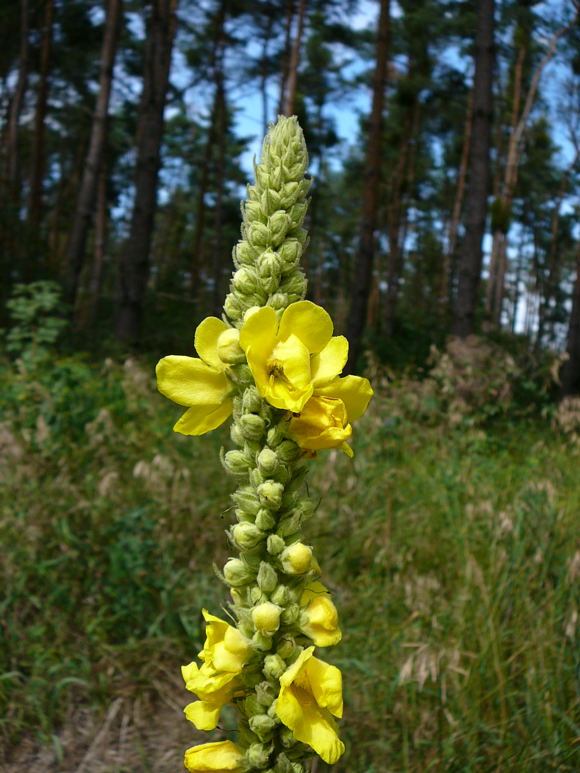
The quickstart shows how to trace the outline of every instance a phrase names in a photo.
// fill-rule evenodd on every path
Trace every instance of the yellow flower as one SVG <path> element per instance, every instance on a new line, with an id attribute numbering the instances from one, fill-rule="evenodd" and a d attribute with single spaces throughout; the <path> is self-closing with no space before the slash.
<path id="1" fill-rule="evenodd" d="M 315 647 L 309 647 L 301 653 L 295 663 L 287 669 L 280 678 L 280 692 L 276 702 L 276 712 L 279 718 L 293 733 L 296 739 L 310 746 L 326 762 L 333 765 L 344 752 L 344 744 L 339 740 L 336 724 L 330 714 L 341 718 L 343 709 L 342 694 L 342 677 L 339 669 L 312 656 Z"/>
<path id="2" fill-rule="evenodd" d="M 288 306 L 283 313 L 279 322 L 275 311 L 268 306 L 249 311 L 240 332 L 240 346 L 244 350 L 259 393 L 274 407 L 299 413 L 312 395 L 316 386 L 332 380 L 342 371 L 348 355 L 348 341 L 342 336 L 332 337 L 333 325 L 330 317 L 324 309 L 309 301 L 299 301 Z"/>
<path id="3" fill-rule="evenodd" d="M 185 753 L 184 765 L 190 773 L 204 773 L 210 771 L 214 773 L 236 773 L 242 771 L 243 751 L 231 741 L 227 740 L 222 742 L 206 743 L 187 749 Z"/>
<path id="4" fill-rule="evenodd" d="M 220 710 L 225 704 L 230 702 L 237 687 L 236 678 L 243 669 L 249 650 L 249 643 L 238 630 L 227 623 L 209 613 L 204 609 L 203 614 L 208 625 L 206 631 L 206 640 L 203 649 L 198 658 L 204 662 L 200 669 L 194 661 L 182 668 L 182 673 L 187 689 L 196 694 L 200 700 L 189 704 L 185 709 L 186 716 L 199 730 L 212 730 L 217 726 Z"/>
<path id="5" fill-rule="evenodd" d="M 201 358 L 173 355 L 162 358 L 156 366 L 157 383 L 158 389 L 162 394 L 178 404 L 189 408 L 174 425 L 174 431 L 187 435 L 201 435 L 221 425 L 232 414 L 233 404 L 230 394 L 232 386 L 226 375 L 228 364 L 221 359 L 218 352 L 224 352 L 223 341 L 227 343 L 225 350 L 231 349 L 231 330 L 223 321 L 213 317 L 208 317 L 201 322 L 195 333 L 195 347 Z"/>
<path id="6" fill-rule="evenodd" d="M 354 376 L 348 376 L 315 385 L 313 396 L 308 401 L 299 415 L 292 418 L 289 425 L 289 434 L 301 448 L 312 451 L 338 447 L 349 456 L 353 457 L 353 451 L 346 441 L 350 438 L 352 431 L 351 423 L 363 415 L 373 394 L 369 381 L 365 378 Z"/>
<path id="7" fill-rule="evenodd" d="M 341 640 L 342 636 L 338 623 L 338 614 L 326 587 L 321 582 L 312 582 L 305 589 L 301 597 L 301 605 L 304 609 L 301 616 L 301 630 L 314 641 L 316 646 L 324 647 L 336 644 Z"/>

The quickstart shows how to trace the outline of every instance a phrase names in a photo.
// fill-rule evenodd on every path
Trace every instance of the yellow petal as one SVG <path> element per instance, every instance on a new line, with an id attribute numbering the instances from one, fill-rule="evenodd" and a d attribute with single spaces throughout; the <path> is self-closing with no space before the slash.
<path id="1" fill-rule="evenodd" d="M 306 670 L 311 689 L 316 701 L 320 707 L 327 708 L 335 716 L 342 717 L 343 710 L 342 687 L 342 674 L 338 668 L 312 656 L 306 664 Z"/>
<path id="2" fill-rule="evenodd" d="M 291 335 L 285 340 L 277 343 L 266 363 L 266 379 L 256 383 L 259 392 L 269 403 L 275 407 L 299 413 L 313 393 L 313 386 L 311 381 L 310 356 L 308 349 L 297 336 Z M 253 355 L 253 347 L 249 350 Z"/>
<path id="3" fill-rule="evenodd" d="M 347 422 L 346 409 L 341 400 L 322 396 L 314 395 L 306 404 L 298 417 L 292 418 L 289 424 L 289 434 L 302 448 L 310 450 L 318 450 L 338 447 L 352 435 L 352 427 Z"/>
<path id="4" fill-rule="evenodd" d="M 341 640 L 342 636 L 338 623 L 338 616 L 336 608 L 327 593 L 320 595 L 316 595 L 310 599 L 303 613 L 303 620 L 306 619 L 301 626 L 302 630 L 313 640 L 316 646 L 322 647 L 335 645 Z M 304 593 L 301 600 L 304 606 Z"/>
<path id="5" fill-rule="evenodd" d="M 225 773 L 241 771 L 241 765 L 243 757 L 243 753 L 240 748 L 230 741 L 223 741 L 219 742 L 202 744 L 191 748 L 186 751 L 184 763 L 189 773 L 205 773 L 208 771 L 215 773 Z"/>
<path id="6" fill-rule="evenodd" d="M 309 301 L 299 301 L 288 306 L 282 316 L 278 333 L 279 338 L 283 340 L 293 334 L 298 337 L 312 354 L 316 354 L 322 351 L 331 339 L 333 328 L 333 323 L 328 313 L 321 307 Z"/>
<path id="7" fill-rule="evenodd" d="M 311 746 L 327 763 L 332 764 L 337 761 L 344 751 L 344 746 L 338 737 L 336 725 L 329 712 L 325 707 L 319 705 L 313 692 L 313 687 L 307 670 L 310 662 L 317 659 L 312 658 L 313 646 L 302 652 L 296 662 L 280 677 L 281 690 L 276 703 L 276 712 L 281 721 L 291 729 L 296 739 Z M 322 698 L 326 701 L 326 690 L 317 688 Z M 313 674 L 316 679 L 319 669 L 316 667 Z"/>
<path id="8" fill-rule="evenodd" d="M 231 387 L 224 373 L 211 367 L 199 359 L 185 356 L 171 355 L 160 360 L 156 366 L 157 384 L 158 390 L 166 397 L 183 406 L 216 406 L 224 400 Z"/>
<path id="9" fill-rule="evenodd" d="M 246 353 L 250 345 L 253 349 L 255 356 L 264 360 L 268 357 L 275 345 L 278 326 L 278 318 L 275 311 L 270 307 L 262 307 L 246 317 L 245 321 L 240 331 L 240 346 Z"/>
<path id="10" fill-rule="evenodd" d="M 203 361 L 219 370 L 224 370 L 224 365 L 217 353 L 217 344 L 220 334 L 224 332 L 228 327 L 222 320 L 215 317 L 208 317 L 199 324 L 195 332 L 194 343 L 196 351 Z"/>
<path id="11" fill-rule="evenodd" d="M 186 411 L 174 425 L 173 430 L 182 434 L 196 436 L 201 435 L 218 427 L 230 416 L 233 410 L 233 401 L 227 398 L 220 404 L 216 406 L 193 406 Z"/>
<path id="12" fill-rule="evenodd" d="M 363 415 L 367 408 L 369 402 L 374 393 L 368 379 L 350 375 L 342 378 L 338 378 L 333 381 L 322 386 L 317 387 L 316 394 L 325 396 L 338 398 L 344 402 L 348 417 L 349 422 L 355 421 Z"/>
<path id="13" fill-rule="evenodd" d="M 216 729 L 219 719 L 221 707 L 222 706 L 200 700 L 189 704 L 185 707 L 184 712 L 187 719 L 194 724 L 197 729 L 205 731 Z"/>
<path id="14" fill-rule="evenodd" d="M 196 671 L 194 671 L 188 667 L 187 680 L 182 668 L 182 673 L 186 682 L 185 686 L 187 690 L 194 693 L 200 698 L 206 700 L 210 699 L 215 702 L 226 703 L 229 699 L 227 692 L 233 690 L 232 682 L 238 675 L 230 672 L 217 672 L 210 666 L 204 665 Z"/>
<path id="15" fill-rule="evenodd" d="M 337 336 L 331 338 L 329 342 L 319 354 L 313 356 L 311 362 L 312 381 L 315 387 L 326 383 L 337 377 L 342 371 L 348 358 L 348 340 L 343 336 Z"/>
<path id="16" fill-rule="evenodd" d="M 306 586 L 301 596 L 300 602 L 302 606 L 306 606 L 312 599 L 322 596 L 330 596 L 328 589 L 320 581 L 313 581 Z"/>

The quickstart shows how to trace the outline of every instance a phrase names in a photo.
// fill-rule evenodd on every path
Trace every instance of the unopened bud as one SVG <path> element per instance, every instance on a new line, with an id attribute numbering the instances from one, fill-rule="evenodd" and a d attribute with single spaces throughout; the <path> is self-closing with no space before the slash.
<path id="1" fill-rule="evenodd" d="M 278 585 L 274 591 L 271 596 L 271 601 L 276 604 L 282 607 L 286 606 L 290 598 L 290 592 L 287 586 L 282 585 Z"/>
<path id="2" fill-rule="evenodd" d="M 279 463 L 277 454 L 271 448 L 263 448 L 259 454 L 257 460 L 257 464 L 259 469 L 262 474 L 268 477 L 273 475 L 276 471 L 278 469 Z"/>
<path id="3" fill-rule="evenodd" d="M 240 559 L 232 558 L 225 565 L 223 570 L 224 578 L 229 585 L 236 587 L 240 587 L 249 583 L 254 579 L 255 575 Z"/>
<path id="4" fill-rule="evenodd" d="M 286 573 L 296 575 L 305 573 L 310 569 L 312 562 L 312 548 L 300 542 L 296 542 L 285 549 L 282 553 L 280 557 L 283 569 Z"/>
<path id="5" fill-rule="evenodd" d="M 252 717 L 250 716 L 258 715 L 262 713 L 263 709 L 257 698 L 255 694 L 252 694 L 245 698 L 244 703 L 244 710 L 247 716 Z"/>
<path id="6" fill-rule="evenodd" d="M 238 292 L 247 295 L 255 292 L 257 286 L 258 278 L 254 270 L 248 266 L 241 266 L 234 274 L 232 278 L 232 287 Z"/>
<path id="7" fill-rule="evenodd" d="M 230 436 L 232 440 L 236 445 L 241 446 L 244 444 L 244 438 L 238 425 L 234 422 L 231 426 L 230 431 Z"/>
<path id="8" fill-rule="evenodd" d="M 257 630 L 263 634 L 272 634 L 279 629 L 281 608 L 270 602 L 266 602 L 258 605 L 252 611 L 252 619 Z"/>
<path id="9" fill-rule="evenodd" d="M 239 344 L 239 337 L 240 333 L 238 329 L 234 328 L 228 328 L 219 335 L 217 343 L 217 353 L 222 362 L 229 364 L 237 364 L 245 361 L 245 354 Z"/>
<path id="10" fill-rule="evenodd" d="M 286 239 L 280 246 L 277 251 L 281 265 L 282 273 L 288 273 L 296 267 L 301 257 L 302 252 L 302 248 L 299 242 L 295 239 Z"/>
<path id="11" fill-rule="evenodd" d="M 254 648 L 260 651 L 267 651 L 271 649 L 273 640 L 272 636 L 264 634 L 257 630 L 252 637 L 252 644 Z"/>
<path id="12" fill-rule="evenodd" d="M 249 596 L 250 596 L 250 604 L 256 605 L 270 601 L 269 599 L 259 587 L 255 586 L 251 588 Z"/>
<path id="13" fill-rule="evenodd" d="M 282 243 L 286 234 L 293 224 L 288 215 L 285 211 L 279 210 L 269 217 L 268 222 L 268 226 L 271 237 L 271 242 L 275 247 Z"/>
<path id="14" fill-rule="evenodd" d="M 286 670 L 287 668 L 286 662 L 281 658 L 279 654 L 267 655 L 264 661 L 263 674 L 269 679 L 278 680 Z"/>
<path id="15" fill-rule="evenodd" d="M 259 743 L 255 743 L 250 745 L 246 752 L 246 759 L 251 768 L 262 770 L 268 766 L 269 759 L 272 747 Z"/>
<path id="16" fill-rule="evenodd" d="M 284 624 L 290 626 L 296 624 L 300 618 L 300 614 L 301 610 L 298 604 L 291 604 L 283 610 L 281 617 Z"/>
<path id="17" fill-rule="evenodd" d="M 270 683 L 266 681 L 258 683 L 255 687 L 256 696 L 260 704 L 265 707 L 269 708 L 272 704 L 276 697 L 274 689 Z"/>
<path id="18" fill-rule="evenodd" d="M 286 308 L 289 304 L 289 299 L 287 294 L 282 292 L 275 292 L 268 300 L 268 305 L 272 307 L 275 310 L 282 310 Z"/>
<path id="19" fill-rule="evenodd" d="M 258 413 L 262 407 L 262 400 L 255 386 L 249 386 L 244 392 L 242 399 L 242 409 L 244 413 Z"/>
<path id="20" fill-rule="evenodd" d="M 257 514 L 255 518 L 255 522 L 256 526 L 264 531 L 268 531 L 276 525 L 276 521 L 270 511 L 262 507 Z"/>
<path id="21" fill-rule="evenodd" d="M 285 518 L 280 521 L 276 530 L 279 535 L 283 537 L 287 537 L 296 533 L 300 529 L 302 522 L 302 516 L 300 511 L 294 511 L 292 515 Z"/>
<path id="22" fill-rule="evenodd" d="M 302 452 L 299 446 L 293 440 L 286 439 L 280 443 L 276 450 L 276 452 L 280 460 L 288 463 L 296 460 L 300 456 Z"/>
<path id="23" fill-rule="evenodd" d="M 283 422 L 279 422 L 279 423 L 269 429 L 267 435 L 267 442 L 269 447 L 273 448 L 277 447 L 286 437 L 286 430 Z"/>
<path id="24" fill-rule="evenodd" d="M 296 739 L 293 733 L 290 729 L 286 727 L 281 727 L 279 736 L 282 744 L 286 748 L 290 748 L 296 744 Z"/>
<path id="25" fill-rule="evenodd" d="M 255 262 L 256 252 L 247 241 L 241 241 L 234 248 L 235 252 L 234 263 L 242 265 L 247 264 L 251 265 Z"/>
<path id="26" fill-rule="evenodd" d="M 285 542 L 282 538 L 275 534 L 270 534 L 267 539 L 267 548 L 268 552 L 272 555 L 277 555 L 283 551 L 286 546 Z"/>
<path id="27" fill-rule="evenodd" d="M 224 304 L 224 310 L 227 316 L 231 319 L 237 320 L 241 317 L 243 313 L 243 309 L 239 299 L 236 293 L 229 293 L 226 297 Z"/>
<path id="28" fill-rule="evenodd" d="M 270 232 L 267 226 L 259 222 L 252 222 L 247 229 L 247 239 L 254 247 L 263 248 L 269 246 L 271 239 Z"/>
<path id="29" fill-rule="evenodd" d="M 239 506 L 244 511 L 253 515 L 257 514 L 260 508 L 260 502 L 258 496 L 250 487 L 243 487 L 234 492 L 231 497 L 235 504 Z"/>
<path id="30" fill-rule="evenodd" d="M 266 428 L 265 421 L 258 414 L 248 413 L 241 416 L 239 420 L 241 431 L 244 437 L 250 440 L 260 440 L 264 433 Z"/>
<path id="31" fill-rule="evenodd" d="M 277 724 L 276 720 L 270 717 L 266 714 L 259 714 L 249 718 L 249 725 L 252 731 L 259 737 L 261 741 L 268 741 L 271 737 L 273 731 Z"/>
<path id="32" fill-rule="evenodd" d="M 277 587 L 278 577 L 276 571 L 271 565 L 264 561 L 261 562 L 257 577 L 257 582 L 261 590 L 267 593 L 271 593 Z"/>
<path id="33" fill-rule="evenodd" d="M 233 474 L 245 474 L 252 466 L 253 460 L 246 454 L 242 451 L 238 450 L 230 450 L 223 455 L 222 460 L 224 467 Z"/>
<path id="34" fill-rule="evenodd" d="M 233 526 L 231 530 L 232 537 L 235 543 L 240 550 L 251 550 L 257 546 L 267 535 L 253 524 L 248 522 L 242 522 Z"/>
<path id="35" fill-rule="evenodd" d="M 284 752 L 278 754 L 274 768 L 275 773 L 293 773 L 292 768 L 292 764 Z"/>
<path id="36" fill-rule="evenodd" d="M 269 249 L 261 254 L 257 260 L 256 264 L 259 276 L 263 279 L 270 277 L 279 277 L 281 267 L 281 263 L 277 253 Z"/>
<path id="37" fill-rule="evenodd" d="M 282 498 L 284 491 L 283 485 L 273 480 L 267 480 L 258 487 L 257 491 L 261 504 L 273 510 L 278 510 L 282 503 Z"/>
<path id="38" fill-rule="evenodd" d="M 294 640 L 290 635 L 287 635 L 282 638 L 277 647 L 277 652 L 280 656 L 280 657 L 286 661 L 292 660 L 296 656 L 297 652 L 297 646 Z"/>

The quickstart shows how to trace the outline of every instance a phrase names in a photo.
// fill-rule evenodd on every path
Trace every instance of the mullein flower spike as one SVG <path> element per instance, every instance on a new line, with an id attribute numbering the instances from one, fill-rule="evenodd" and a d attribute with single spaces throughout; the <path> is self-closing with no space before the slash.
<path id="1" fill-rule="evenodd" d="M 326 763 L 335 763 L 344 751 L 334 717 L 342 717 L 341 671 L 314 656 L 315 647 L 334 646 L 341 638 L 337 612 L 326 587 L 319 580 L 321 570 L 310 546 L 303 540 L 302 527 L 315 508 L 303 492 L 307 461 L 322 449 L 339 448 L 351 457 L 352 422 L 362 416 L 373 393 L 367 378 L 340 375 L 348 356 L 348 341 L 342 336 L 333 336 L 333 323 L 324 308 L 305 300 L 306 280 L 298 264 L 308 237 L 302 226 L 308 203 L 307 156 L 303 136 L 296 119 L 280 117 L 264 140 L 261 161 L 255 168 L 255 184 L 248 187 L 248 199 L 243 205 L 242 239 L 233 250 L 234 272 L 224 307 L 224 321 L 210 316 L 197 327 L 194 342 L 198 357 L 168 356 L 157 364 L 158 391 L 188 409 L 173 428 L 182 434 L 199 435 L 216 428 L 233 415 L 230 436 L 236 447 L 221 454 L 222 463 L 240 484 L 232 496 L 237 521 L 227 532 L 236 554 L 225 563 L 222 576 L 231 593 L 230 614 L 234 626 L 203 610 L 207 626 L 200 667 L 195 661 L 182 668 L 186 688 L 198 698 L 184 709 L 187 718 L 201 731 L 216 728 L 223 705 L 234 704 L 238 714 L 238 740 L 195 745 L 184 754 L 188 771 L 265 771 L 269 773 L 304 773 L 306 760 L 316 752 Z"/>

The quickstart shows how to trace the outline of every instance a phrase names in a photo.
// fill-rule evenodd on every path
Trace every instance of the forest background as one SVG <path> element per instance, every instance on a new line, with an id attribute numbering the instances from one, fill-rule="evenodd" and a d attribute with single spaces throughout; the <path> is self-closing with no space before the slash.
<path id="1" fill-rule="evenodd" d="M 186 442 L 169 432 L 175 411 L 155 396 L 151 367 L 165 353 L 191 354 L 193 329 L 204 316 L 220 313 L 231 273 L 230 250 L 239 237 L 240 205 L 266 125 L 279 114 L 297 114 L 305 133 L 314 181 L 306 224 L 311 236 L 302 262 L 309 279 L 308 297 L 326 308 L 351 344 L 350 368 L 371 377 L 377 396 L 357 436 L 354 463 L 330 454 L 313 462 L 310 491 L 321 500 L 312 530 L 345 624 L 345 638 L 332 657 L 347 676 L 346 754 L 337 771 L 577 770 L 580 763 L 578 460 L 580 453 L 580 28 L 576 1 L 351 0 L 106 0 L 5 0 L 0 10 L 0 273 L 0 315 L 4 351 L 0 356 L 0 456 L 2 567 L 0 678 L 2 762 L 12 772 L 41 764 L 48 770 L 176 770 L 192 735 L 180 717 L 179 665 L 201 648 L 200 606 L 220 608 L 224 590 L 212 581 L 212 564 L 226 556 L 227 496 L 217 458 L 223 435 Z"/>

